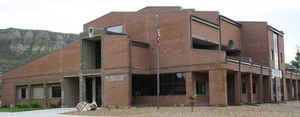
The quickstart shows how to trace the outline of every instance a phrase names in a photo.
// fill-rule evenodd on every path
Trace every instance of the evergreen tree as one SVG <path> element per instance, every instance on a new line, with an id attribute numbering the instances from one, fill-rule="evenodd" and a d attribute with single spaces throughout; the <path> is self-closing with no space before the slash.
<path id="1" fill-rule="evenodd" d="M 292 66 L 295 67 L 297 72 L 300 72 L 300 53 L 298 48 L 296 55 L 295 60 L 292 60 L 291 63 Z"/>

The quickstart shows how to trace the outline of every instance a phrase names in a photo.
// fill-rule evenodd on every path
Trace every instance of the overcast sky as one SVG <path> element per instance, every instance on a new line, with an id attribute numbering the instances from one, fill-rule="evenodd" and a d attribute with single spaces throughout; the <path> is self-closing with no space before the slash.
<path id="1" fill-rule="evenodd" d="M 285 32 L 285 43 L 286 63 L 294 58 L 296 51 L 296 45 L 300 45 L 300 32 L 298 32 L 297 27 L 300 26 L 300 3 L 297 3 L 297 0 L 270 0 L 272 1 L 264 0 L 238 0 L 234 1 L 230 0 L 186 0 L 79 0 L 5 0 L 0 0 L 0 29 L 4 29 L 10 27 L 28 29 L 37 29 L 48 30 L 57 32 L 72 33 L 81 33 L 83 24 L 88 22 L 112 11 L 135 11 L 147 6 L 180 6 L 183 8 L 193 8 L 197 10 L 214 11 L 219 11 L 221 14 L 237 21 L 267 21 L 269 25 L 271 25 L 276 28 Z"/>

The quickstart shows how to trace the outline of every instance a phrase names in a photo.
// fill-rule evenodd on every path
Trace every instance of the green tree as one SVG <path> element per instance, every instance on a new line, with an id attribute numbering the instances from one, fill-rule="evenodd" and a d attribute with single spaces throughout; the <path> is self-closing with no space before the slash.
<path id="1" fill-rule="evenodd" d="M 297 72 L 300 72 L 300 56 L 299 47 L 298 47 L 295 59 L 296 60 L 292 60 L 290 64 L 291 65 L 295 68 Z"/>

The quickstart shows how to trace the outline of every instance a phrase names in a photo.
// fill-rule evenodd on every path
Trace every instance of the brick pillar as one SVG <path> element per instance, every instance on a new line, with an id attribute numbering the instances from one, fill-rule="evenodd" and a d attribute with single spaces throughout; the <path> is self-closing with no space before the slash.
<path id="1" fill-rule="evenodd" d="M 82 76 L 80 76 L 79 79 L 79 96 L 80 100 L 79 98 L 80 102 L 85 101 L 86 101 L 85 98 L 86 94 L 85 96 L 86 85 L 85 87 L 86 83 L 86 79 Z"/>
<path id="2" fill-rule="evenodd" d="M 248 83 L 247 87 L 248 86 L 247 90 L 249 91 L 247 91 L 248 95 L 247 93 L 248 98 L 248 102 L 249 104 L 253 104 L 253 75 L 251 72 L 248 77 L 248 78 L 247 82 L 248 80 L 247 85 Z"/>
<path id="3" fill-rule="evenodd" d="M 32 91 L 31 84 L 29 84 L 28 83 L 27 88 L 28 93 L 26 94 L 27 96 L 28 101 L 31 102 L 32 98 L 31 95 L 32 97 Z"/>
<path id="4" fill-rule="evenodd" d="M 266 91 L 265 89 L 266 93 L 265 91 L 266 95 L 266 99 L 265 97 L 267 103 L 268 101 L 269 103 L 274 101 L 273 94 L 273 86 L 272 79 L 269 75 L 266 79 L 266 84 L 263 85 L 266 85 Z"/>
<path id="5" fill-rule="evenodd" d="M 298 101 L 299 98 L 299 96 L 298 89 L 299 91 L 298 86 L 298 82 L 299 81 L 295 80 L 295 96 Z"/>
<path id="6" fill-rule="evenodd" d="M 258 82 L 258 93 L 257 91 L 258 95 L 258 103 L 263 103 L 264 98 L 264 94 L 263 90 L 264 92 L 263 85 L 263 75 L 259 75 Z"/>
<path id="7" fill-rule="evenodd" d="M 193 81 L 192 72 L 187 72 L 186 75 L 186 104 L 189 104 L 190 100 L 189 97 L 194 95 L 194 85 Z"/>
<path id="8" fill-rule="evenodd" d="M 64 86 L 65 85 L 64 82 L 65 81 L 63 77 L 60 79 L 61 95 L 61 105 L 59 105 L 63 108 L 66 106 L 64 100 L 65 97 L 64 92 L 65 89 Z"/>
<path id="9" fill-rule="evenodd" d="M 48 87 L 47 89 L 47 84 L 45 83 L 43 83 L 44 97 L 44 107 L 47 108 L 48 106 L 48 89 L 47 91 Z"/>
<path id="10" fill-rule="evenodd" d="M 234 85 L 234 103 L 238 105 L 241 103 L 241 72 L 235 72 Z"/>
<path id="11" fill-rule="evenodd" d="M 289 80 L 290 93 L 290 101 L 293 97 L 293 88 L 292 79 Z"/>
<path id="12" fill-rule="evenodd" d="M 286 82 L 286 78 L 283 78 L 283 82 L 284 94 L 283 93 L 284 97 L 284 101 L 287 101 L 288 99 L 288 86 Z"/>
<path id="13" fill-rule="evenodd" d="M 210 70 L 209 73 L 209 104 L 214 105 L 227 105 L 228 103 L 227 97 L 227 71 L 225 70 Z"/>

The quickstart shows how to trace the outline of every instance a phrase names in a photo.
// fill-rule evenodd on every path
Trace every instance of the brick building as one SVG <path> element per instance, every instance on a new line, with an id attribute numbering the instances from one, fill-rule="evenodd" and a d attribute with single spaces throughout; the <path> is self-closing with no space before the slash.
<path id="1" fill-rule="evenodd" d="M 284 33 L 263 22 L 241 22 L 233 20 L 221 15 L 216 11 L 197 11 L 193 9 L 183 9 L 179 7 L 147 7 L 135 12 L 111 12 L 88 23 L 84 24 L 83 33 L 80 34 L 80 40 L 64 48 L 3 74 L 3 96 L 2 100 L 4 104 L 10 104 L 27 103 L 32 100 L 37 101 L 44 105 L 57 104 L 66 107 L 72 107 L 80 101 L 94 102 L 101 106 L 116 105 L 120 106 L 149 105 L 156 103 L 156 29 L 155 24 L 159 24 L 161 37 L 160 46 L 160 104 L 164 105 L 181 104 L 190 104 L 189 96 L 197 95 L 196 104 L 201 105 L 216 105 L 264 103 L 297 99 L 299 92 L 298 77 L 295 73 L 286 71 L 284 59 Z"/>

